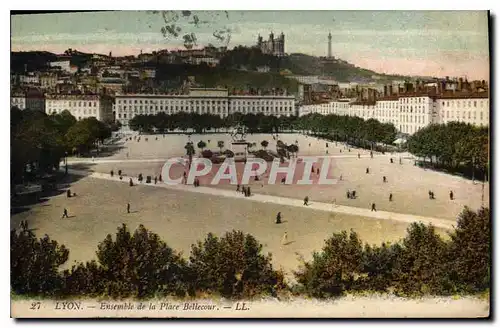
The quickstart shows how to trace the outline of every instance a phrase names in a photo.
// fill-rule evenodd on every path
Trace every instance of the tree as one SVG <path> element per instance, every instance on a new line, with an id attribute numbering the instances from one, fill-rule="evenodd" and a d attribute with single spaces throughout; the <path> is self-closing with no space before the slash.
<path id="1" fill-rule="evenodd" d="M 350 290 L 361 273 L 363 268 L 362 263 L 363 249 L 361 241 L 356 233 L 352 231 L 348 234 L 345 230 L 340 233 L 335 233 L 327 240 L 321 252 L 314 252 L 312 261 L 308 262 L 302 261 L 302 267 L 294 273 L 298 283 L 308 295 L 321 298 L 342 295 L 345 291 Z"/>
<path id="2" fill-rule="evenodd" d="M 412 223 L 408 229 L 406 237 L 402 240 L 402 249 L 398 260 L 397 269 L 397 275 L 398 279 L 395 282 L 396 292 L 403 295 L 418 294 L 445 294 L 450 292 L 451 284 L 448 282 L 444 263 L 449 260 L 446 257 L 446 244 L 436 232 L 432 225 L 427 226 L 422 223 Z"/>
<path id="3" fill-rule="evenodd" d="M 450 234 L 451 240 L 449 248 L 449 257 L 451 260 L 447 269 L 458 290 L 473 293 L 479 292 L 489 288 L 491 278 L 490 274 L 491 260 L 491 217 L 489 208 L 482 208 L 475 212 L 466 207 L 459 216 L 455 230 Z"/>
<path id="4" fill-rule="evenodd" d="M 223 149 L 225 144 L 224 141 L 221 140 L 217 142 L 217 144 L 220 149 L 220 150 L 222 154 L 222 149 Z"/>
<path id="5" fill-rule="evenodd" d="M 173 250 L 156 234 L 149 231 L 142 225 L 132 234 L 124 223 L 118 230 L 114 241 L 110 234 L 98 245 L 97 255 L 98 261 L 102 269 L 102 274 L 106 281 L 106 289 L 111 297 L 132 297 L 143 298 L 158 295 L 164 296 L 172 294 L 184 296 L 187 290 L 183 284 L 186 264 L 182 257 Z"/>
<path id="6" fill-rule="evenodd" d="M 269 144 L 269 142 L 265 140 L 264 139 L 261 143 L 261 146 L 265 149 L 267 149 L 267 147 Z"/>
<path id="7" fill-rule="evenodd" d="M 47 296 L 55 296 L 60 292 L 63 285 L 63 282 L 58 272 L 59 267 L 67 261 L 69 254 L 69 250 L 63 245 L 59 245 L 57 241 L 51 240 L 46 234 L 43 238 L 37 239 L 31 231 L 25 229 L 21 232 L 11 231 L 11 244 L 10 248 L 11 264 L 11 269 L 10 273 L 12 290 L 16 293 L 25 295 L 36 296 L 42 295 Z"/>
<path id="8" fill-rule="evenodd" d="M 201 149 L 203 152 L 204 147 L 205 149 L 207 145 L 204 141 L 200 140 L 197 145 L 197 147 Z"/>
<path id="9" fill-rule="evenodd" d="M 226 297 L 250 297 L 261 294 L 275 295 L 278 290 L 284 287 L 282 273 L 274 270 L 271 263 L 271 255 L 262 255 L 262 246 L 252 235 L 244 234 L 240 231 L 232 231 L 219 238 L 209 233 L 204 241 L 198 241 L 197 245 L 193 243 L 189 263 L 191 277 L 190 281 L 196 290 L 203 292 L 217 292 Z"/>

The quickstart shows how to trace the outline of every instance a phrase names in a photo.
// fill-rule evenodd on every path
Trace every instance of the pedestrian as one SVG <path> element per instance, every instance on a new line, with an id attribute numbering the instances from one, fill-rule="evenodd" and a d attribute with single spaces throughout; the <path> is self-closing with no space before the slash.
<path id="1" fill-rule="evenodd" d="M 354 189 L 351 194 L 353 199 L 357 198 L 356 197 L 356 192 Z"/>
<path id="2" fill-rule="evenodd" d="M 358 153 L 358 160 L 360 157 L 360 153 Z"/>
<path id="3" fill-rule="evenodd" d="M 124 178 L 120 175 L 119 178 L 121 180 Z"/>
<path id="4" fill-rule="evenodd" d="M 392 202 L 393 196 L 393 195 L 391 192 L 389 196 L 389 201 Z"/>
<path id="5" fill-rule="evenodd" d="M 343 176 L 341 174 L 339 178 L 341 182 L 343 180 Z"/>
<path id="6" fill-rule="evenodd" d="M 391 165 L 393 162 L 393 158 L 391 156 L 390 161 Z"/>
<path id="7" fill-rule="evenodd" d="M 70 198 L 71 196 L 71 192 L 69 188 L 67 191 L 67 198 Z"/>
<path id="8" fill-rule="evenodd" d="M 62 218 L 69 218 L 67 209 L 65 208 L 64 207 L 63 212 Z"/>
<path id="9" fill-rule="evenodd" d="M 159 177 L 159 181 L 162 182 L 162 176 L 160 173 Z"/>
<path id="10" fill-rule="evenodd" d="M 133 182 L 132 178 L 130 178 L 129 181 L 129 186 L 132 187 L 134 185 Z"/>
<path id="11" fill-rule="evenodd" d="M 276 224 L 281 224 L 281 212 L 278 212 L 276 219 Z"/>
<path id="12" fill-rule="evenodd" d="M 400 166 L 402 164 L 402 160 L 400 156 L 399 161 Z"/>
<path id="13" fill-rule="evenodd" d="M 158 180 L 156 176 L 155 176 L 154 180 L 154 184 L 157 184 L 157 180 Z"/>
<path id="14" fill-rule="evenodd" d="M 118 170 L 118 175 L 121 176 L 122 174 L 122 170 Z"/>
<path id="15" fill-rule="evenodd" d="M 373 158 L 373 151 L 370 151 L 370 157 Z"/>
<path id="16" fill-rule="evenodd" d="M 287 232 L 284 232 L 284 234 L 282 238 L 282 245 L 287 245 L 288 243 L 288 239 Z"/>
<path id="17" fill-rule="evenodd" d="M 386 176 L 383 176 L 383 182 L 386 183 L 387 181 Z"/>
<path id="18" fill-rule="evenodd" d="M 240 190 L 240 184 L 237 184 L 236 191 L 239 192 Z"/>
<path id="19" fill-rule="evenodd" d="M 304 199 L 304 205 L 307 206 L 308 206 L 308 203 L 309 199 L 307 195 Z"/>
<path id="20" fill-rule="evenodd" d="M 450 190 L 449 196 L 451 201 L 452 199 L 453 201 L 454 197 L 453 191 Z"/>
<path id="21" fill-rule="evenodd" d="M 352 149 L 348 148 L 348 152 L 351 152 L 351 150 Z"/>
<path id="22" fill-rule="evenodd" d="M 243 185 L 241 189 L 242 193 L 242 194 L 246 196 L 246 187 L 244 186 Z"/>
<path id="23" fill-rule="evenodd" d="M 115 176 L 114 175 L 114 171 L 112 169 L 110 172 L 111 177 Z"/>
<path id="24" fill-rule="evenodd" d="M 130 203 L 127 203 L 127 213 L 130 214 Z"/>
<path id="25" fill-rule="evenodd" d="M 250 197 L 251 195 L 251 190 L 249 185 L 246 189 L 247 195 L 247 197 Z"/>
<path id="26" fill-rule="evenodd" d="M 326 152 L 327 156 L 329 153 L 327 149 Z"/>
<path id="27" fill-rule="evenodd" d="M 285 177 L 282 177 L 281 182 L 281 184 L 285 184 L 286 180 Z"/>
<path id="28" fill-rule="evenodd" d="M 431 191 L 431 199 L 435 199 L 434 193 L 435 192 Z"/>
<path id="29" fill-rule="evenodd" d="M 351 194 L 349 190 L 348 190 L 346 194 L 347 198 L 350 199 L 351 198 Z"/>
<path id="30" fill-rule="evenodd" d="M 342 149 L 340 149 L 340 153 L 342 153 Z"/>
<path id="31" fill-rule="evenodd" d="M 376 208 L 375 203 L 372 203 L 371 207 L 371 211 L 376 211 Z"/>
<path id="32" fill-rule="evenodd" d="M 366 174 L 369 174 L 369 168 L 366 168 Z"/>

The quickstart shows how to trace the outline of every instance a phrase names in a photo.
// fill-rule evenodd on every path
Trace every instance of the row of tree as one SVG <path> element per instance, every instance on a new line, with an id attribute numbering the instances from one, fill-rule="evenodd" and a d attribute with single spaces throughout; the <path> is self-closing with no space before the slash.
<path id="1" fill-rule="evenodd" d="M 23 110 L 13 107 L 11 113 L 11 183 L 19 183 L 40 174 L 50 173 L 59 166 L 61 159 L 67 154 L 76 153 L 85 154 L 111 136 L 111 126 L 92 117 L 77 121 L 68 111 L 64 111 L 59 114 L 48 115 L 39 111 Z M 30 168 L 28 173 L 27 166 Z"/>
<path id="2" fill-rule="evenodd" d="M 138 115 L 129 121 L 129 125 L 134 131 L 151 132 L 155 130 L 161 133 L 178 129 L 184 131 L 192 129 L 198 133 L 214 130 L 218 131 L 222 128 L 227 130 L 239 124 L 244 125 L 250 133 L 260 132 L 265 133 L 275 133 L 291 131 L 307 131 L 317 135 L 329 136 L 334 140 L 347 141 L 353 144 L 365 144 L 382 143 L 391 144 L 396 138 L 396 129 L 392 124 L 380 122 L 374 119 L 364 120 L 358 117 L 312 114 L 300 117 L 294 116 L 283 116 L 277 117 L 273 115 L 234 113 L 222 118 L 218 115 L 212 114 L 203 114 L 182 112 L 170 115 L 162 112 L 155 115 Z"/>
<path id="3" fill-rule="evenodd" d="M 397 132 L 393 124 L 389 123 L 382 123 L 374 119 L 365 120 L 359 117 L 332 114 L 328 115 L 323 115 L 315 113 L 303 116 L 298 119 L 298 124 L 294 125 L 301 130 L 309 131 L 314 135 L 319 135 L 327 137 L 333 140 L 341 141 L 345 141 L 351 144 L 359 146 L 372 146 L 376 143 L 391 144 L 395 141 Z"/>
<path id="4" fill-rule="evenodd" d="M 141 225 L 132 233 L 125 224 L 119 227 L 115 239 L 110 234 L 97 246 L 97 261 L 76 264 L 70 269 L 60 272 L 59 267 L 68 260 L 69 249 L 46 236 L 38 240 L 30 230 L 11 231 L 11 287 L 14 294 L 51 297 L 82 297 L 145 298 L 172 295 L 180 297 L 205 295 L 209 294 L 237 298 L 265 295 L 275 296 L 293 293 L 321 298 L 341 295 L 347 292 L 369 291 L 374 292 L 391 292 L 401 296 L 430 294 L 439 295 L 474 293 L 488 290 L 490 285 L 490 210 L 483 208 L 476 212 L 466 208 L 459 217 L 457 227 L 451 232 L 448 240 L 442 239 L 432 227 L 417 223 L 411 224 L 404 239 L 393 244 L 364 245 L 355 232 L 334 233 L 326 242 L 321 252 L 314 253 L 311 261 L 303 263 L 302 267 L 294 273 L 298 283 L 292 286 L 285 284 L 283 272 L 274 269 L 271 263 L 271 254 L 263 254 L 261 245 L 253 236 L 237 231 L 228 232 L 220 238 L 210 233 L 204 240 L 192 245 L 188 261 L 167 245 L 159 236 Z"/>
<path id="5" fill-rule="evenodd" d="M 203 133 L 207 131 L 213 131 L 217 132 L 224 127 L 227 133 L 230 128 L 242 123 L 250 133 L 258 132 L 269 133 L 274 133 L 292 129 L 292 123 L 297 119 L 294 117 L 277 117 L 272 115 L 268 116 L 261 114 L 245 114 L 237 113 L 231 114 L 223 118 L 215 114 L 203 114 L 182 112 L 174 114 L 167 114 L 162 112 L 154 115 L 135 115 L 129 122 L 129 127 L 133 130 L 148 133 L 155 131 L 159 133 L 176 130 L 186 131 L 191 128 L 197 133 Z"/>
<path id="6" fill-rule="evenodd" d="M 410 137 L 408 144 L 408 149 L 412 154 L 421 157 L 426 161 L 428 158 L 433 165 L 455 168 L 462 166 L 474 169 L 487 170 L 489 162 L 489 129 L 486 127 L 476 127 L 469 124 L 456 122 L 452 122 L 447 124 L 431 125 L 420 130 Z"/>

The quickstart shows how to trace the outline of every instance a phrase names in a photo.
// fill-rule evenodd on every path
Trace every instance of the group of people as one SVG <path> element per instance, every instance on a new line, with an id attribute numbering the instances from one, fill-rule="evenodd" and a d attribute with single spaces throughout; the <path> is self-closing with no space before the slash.
<path id="1" fill-rule="evenodd" d="M 354 189 L 352 192 L 348 190 L 346 194 L 348 199 L 356 199 L 356 192 Z"/>
<path id="2" fill-rule="evenodd" d="M 237 184 L 236 192 L 240 192 L 240 190 L 245 197 L 250 197 L 251 195 L 251 191 L 250 186 L 242 186 L 239 184 Z"/>

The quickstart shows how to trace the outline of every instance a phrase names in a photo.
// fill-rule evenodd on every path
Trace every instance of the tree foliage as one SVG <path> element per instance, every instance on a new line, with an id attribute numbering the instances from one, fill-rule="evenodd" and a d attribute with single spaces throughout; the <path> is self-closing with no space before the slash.
<path id="1" fill-rule="evenodd" d="M 193 288 L 199 291 L 217 292 L 226 297 L 250 297 L 261 294 L 275 295 L 276 291 L 283 287 L 283 275 L 272 268 L 270 255 L 262 255 L 262 245 L 252 236 L 239 231 L 227 232 L 221 239 L 209 233 L 204 241 L 192 246 L 191 254 L 189 259 Z"/>

